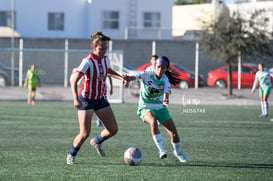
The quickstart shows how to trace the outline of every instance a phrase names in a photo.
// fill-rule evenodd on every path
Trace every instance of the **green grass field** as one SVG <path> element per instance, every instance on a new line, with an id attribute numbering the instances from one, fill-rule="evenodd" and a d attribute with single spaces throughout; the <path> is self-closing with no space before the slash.
<path id="1" fill-rule="evenodd" d="M 83 145 L 76 158 L 76 165 L 66 165 L 66 155 L 78 130 L 77 114 L 72 102 L 37 102 L 35 106 L 28 105 L 24 102 L 18 101 L 0 101 L 0 148 L 0 180 L 36 180 L 93 180 L 114 181 L 119 180 L 123 181 L 132 180 L 158 181 L 205 180 L 211 181 L 216 180 L 273 180 L 273 122 L 268 118 L 261 119 L 257 118 L 260 112 L 260 106 L 251 106 L 247 108 L 240 106 L 201 106 L 184 107 L 180 105 L 170 105 L 170 111 L 183 142 L 183 149 L 190 162 L 186 164 L 181 163 L 171 154 L 172 150 L 169 137 L 164 129 L 160 127 L 168 153 L 168 159 L 160 160 L 157 151 L 150 134 L 150 128 L 139 119 L 136 114 L 137 104 L 112 104 L 119 126 L 118 134 L 104 143 L 106 157 L 100 157 L 89 144 L 89 140 Z M 132 146 L 140 148 L 144 156 L 141 166 L 126 166 L 123 160 L 123 154 L 126 149 Z M 90 138 L 98 134 L 102 128 L 96 128 L 94 118 Z M 199 113 L 189 113 L 195 111 Z"/>

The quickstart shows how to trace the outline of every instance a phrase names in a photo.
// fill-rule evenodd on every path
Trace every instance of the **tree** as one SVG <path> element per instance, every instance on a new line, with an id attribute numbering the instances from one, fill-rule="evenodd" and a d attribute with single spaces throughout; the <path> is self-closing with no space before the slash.
<path id="1" fill-rule="evenodd" d="M 231 96 L 232 94 L 232 87 L 231 83 L 232 77 L 232 64 L 237 62 L 239 54 L 241 54 L 241 57 L 260 56 L 266 56 L 272 54 L 272 50 L 270 42 L 271 35 L 267 30 L 268 17 L 267 19 L 264 15 L 265 10 L 257 10 L 243 17 L 240 13 L 234 12 L 230 17 L 229 13 L 221 13 L 218 18 L 214 21 L 208 22 L 203 22 L 203 27 L 207 33 L 202 34 L 200 38 L 204 49 L 214 58 L 226 62 L 228 66 L 228 70 L 227 72 L 228 76 L 228 81 L 227 85 L 228 89 L 228 95 Z"/>

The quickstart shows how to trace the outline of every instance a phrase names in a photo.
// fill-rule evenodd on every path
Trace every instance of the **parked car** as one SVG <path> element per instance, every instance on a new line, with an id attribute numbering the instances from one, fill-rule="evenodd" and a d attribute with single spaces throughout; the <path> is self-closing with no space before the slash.
<path id="1" fill-rule="evenodd" d="M 3 86 L 11 85 L 11 67 L 8 66 L 2 63 L 0 63 L 0 87 L 5 87 Z M 19 76 L 19 68 L 15 67 L 14 70 L 14 78 L 15 84 L 18 84 Z"/>
<path id="2" fill-rule="evenodd" d="M 170 64 L 169 71 L 170 71 L 178 75 L 178 77 L 181 81 L 180 82 L 176 87 L 178 87 L 182 89 L 186 89 L 192 87 L 194 87 L 195 83 L 195 73 L 180 65 L 176 64 Z M 202 75 L 199 75 L 198 78 L 198 85 L 199 87 L 203 87 L 205 85 L 205 81 Z M 152 64 L 150 63 L 148 63 L 141 66 L 136 69 L 138 71 L 143 71 Z"/>
<path id="3" fill-rule="evenodd" d="M 226 88 L 227 86 L 227 65 L 225 66 L 223 66 L 213 71 L 208 72 L 208 77 L 207 82 L 208 86 L 223 88 Z M 241 88 L 251 88 L 255 79 L 255 75 L 258 70 L 258 65 L 256 64 L 242 64 L 241 73 Z M 237 87 L 238 85 L 238 64 L 233 64 L 232 67 L 232 87 Z"/>

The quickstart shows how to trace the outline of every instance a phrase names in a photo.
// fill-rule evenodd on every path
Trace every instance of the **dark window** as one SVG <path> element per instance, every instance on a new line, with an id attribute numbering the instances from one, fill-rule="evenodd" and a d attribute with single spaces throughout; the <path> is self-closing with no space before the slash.
<path id="1" fill-rule="evenodd" d="M 103 29 L 119 29 L 119 12 L 115 11 L 105 11 L 103 14 Z"/>
<path id="2" fill-rule="evenodd" d="M 52 30 L 63 31 L 64 29 L 64 13 L 48 13 L 48 30 Z"/>
<path id="3" fill-rule="evenodd" d="M 5 26 L 12 27 L 12 11 L 0 11 L 0 26 Z M 14 14 L 14 29 L 16 29 L 16 11 Z"/>
<path id="4" fill-rule="evenodd" d="M 158 12 L 145 12 L 144 15 L 143 22 L 144 22 L 143 26 L 146 28 L 159 28 L 160 26 L 160 13 Z"/>

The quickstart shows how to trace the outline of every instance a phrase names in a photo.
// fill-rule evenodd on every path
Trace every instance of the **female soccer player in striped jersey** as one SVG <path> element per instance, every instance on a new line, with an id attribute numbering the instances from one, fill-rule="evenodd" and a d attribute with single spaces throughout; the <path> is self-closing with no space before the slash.
<path id="1" fill-rule="evenodd" d="M 170 84 L 176 85 L 179 81 L 174 74 L 168 71 L 170 63 L 169 59 L 164 56 L 160 57 L 156 60 L 155 70 L 147 71 L 142 72 L 136 75 L 132 75 L 124 76 L 125 81 L 131 81 L 137 79 L 141 79 L 141 89 L 140 93 L 139 104 L 137 113 L 142 120 L 150 125 L 153 140 L 159 151 L 159 157 L 162 159 L 167 157 L 167 152 L 164 145 L 163 141 L 162 136 L 158 127 L 157 119 L 169 134 L 171 138 L 171 142 L 174 149 L 173 154 L 178 158 L 180 162 L 186 162 L 188 161 L 186 157 L 182 152 L 182 147 L 180 139 L 174 122 L 169 113 L 167 108 L 169 103 L 169 96 L 171 87 Z"/>
<path id="2" fill-rule="evenodd" d="M 258 63 L 258 70 L 256 73 L 255 78 L 252 89 L 251 93 L 253 94 L 259 82 L 259 94 L 261 102 L 261 108 L 262 114 L 258 117 L 267 117 L 268 115 L 268 98 L 272 87 L 271 80 L 270 76 L 273 77 L 273 73 L 270 72 L 266 70 L 264 70 L 264 64 L 260 63 L 259 65 Z"/>
<path id="3" fill-rule="evenodd" d="M 108 42 L 111 39 L 100 32 L 95 32 L 91 37 L 91 46 L 95 50 L 82 60 L 79 66 L 73 72 L 70 79 L 72 93 L 74 101 L 74 106 L 78 111 L 78 118 L 79 122 L 80 130 L 79 134 L 75 138 L 71 148 L 67 156 L 67 164 L 74 164 L 75 157 L 80 148 L 84 142 L 89 136 L 91 131 L 91 124 L 92 116 L 95 111 L 96 116 L 103 122 L 104 128 L 99 135 L 92 139 L 91 139 L 90 143 L 97 151 L 99 155 L 104 156 L 106 155 L 102 147 L 102 143 L 109 138 L 115 135 L 118 131 L 118 127 L 116 119 L 108 101 L 106 100 L 104 95 L 106 87 L 105 81 L 107 76 L 110 76 L 118 79 L 123 80 L 122 76 L 120 75 L 110 68 L 110 62 L 108 58 L 105 54 L 108 48 Z M 82 85 L 78 95 L 77 85 L 78 81 L 82 78 Z"/>

